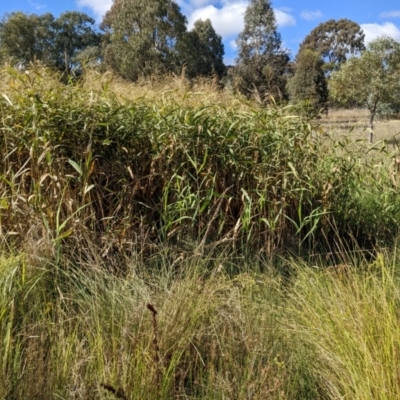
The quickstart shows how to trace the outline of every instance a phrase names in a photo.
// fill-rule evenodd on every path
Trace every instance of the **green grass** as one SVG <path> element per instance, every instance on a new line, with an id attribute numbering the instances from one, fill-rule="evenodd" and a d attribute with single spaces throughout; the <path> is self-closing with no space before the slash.
<path id="1" fill-rule="evenodd" d="M 395 399 L 400 396 L 399 363 L 400 334 L 399 327 L 399 288 L 397 260 L 389 259 L 385 260 L 382 254 L 378 254 L 376 260 L 368 265 L 361 265 L 362 269 L 361 273 L 349 265 L 344 273 L 317 271 L 319 270 L 300 269 L 293 291 L 290 295 L 290 304 L 286 311 L 289 315 L 287 326 L 295 335 L 299 335 L 301 339 L 314 354 L 312 366 L 313 372 L 323 391 L 329 398 L 374 399 Z"/>
<path id="2" fill-rule="evenodd" d="M 164 266 L 130 264 L 130 274 L 122 279 L 107 273 L 103 264 L 86 270 L 77 267 L 60 269 L 51 264 L 32 265 L 22 256 L 1 259 L 0 302 L 1 318 L 0 369 L 2 398 L 62 398 L 95 399 L 116 398 L 105 386 L 130 399 L 169 399 L 173 398 L 212 399 L 234 398 L 239 399 L 340 399 L 397 399 L 400 394 L 398 371 L 400 345 L 398 319 L 399 294 L 398 260 L 378 255 L 373 262 L 339 268 L 306 265 L 299 261 L 292 261 L 292 277 L 288 283 L 270 267 L 263 273 L 250 272 L 258 268 L 242 259 L 223 259 L 193 258 L 168 267 L 168 261 L 164 259 Z M 228 275 L 224 266 L 236 261 L 243 271 L 235 275 Z"/>
<path id="3" fill-rule="evenodd" d="M 24 398 L 107 398 L 102 384 L 122 390 L 128 399 L 168 399 L 181 396 L 193 398 L 263 398 L 268 391 L 274 398 L 282 398 L 288 373 L 284 364 L 285 353 L 281 342 L 277 321 L 278 281 L 265 275 L 257 277 L 245 272 L 233 279 L 229 278 L 221 265 L 203 262 L 199 259 L 183 263 L 182 268 L 185 272 L 172 274 L 173 270 L 150 276 L 147 271 L 133 271 L 129 277 L 119 279 L 94 268 L 84 273 L 80 271 L 60 272 L 53 264 L 40 268 L 29 266 L 21 258 L 2 260 L 1 301 L 3 305 L 1 323 L 2 336 L 6 339 L 0 344 L 2 356 L 1 368 L 3 397 Z M 149 309 L 150 303 L 158 313 L 154 316 Z M 9 288 L 10 282 L 17 287 Z"/>

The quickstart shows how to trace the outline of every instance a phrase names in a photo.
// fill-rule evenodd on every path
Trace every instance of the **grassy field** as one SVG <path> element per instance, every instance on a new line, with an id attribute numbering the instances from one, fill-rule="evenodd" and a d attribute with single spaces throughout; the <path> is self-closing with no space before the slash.
<path id="1" fill-rule="evenodd" d="M 368 140 L 369 132 L 369 111 L 365 109 L 335 109 L 329 111 L 328 116 L 322 115 L 320 122 L 327 135 L 331 135 L 337 137 L 349 137 L 349 132 L 351 129 L 351 138 Z M 374 126 L 375 141 L 385 141 L 389 144 L 396 144 L 400 138 L 400 119 L 375 119 Z"/>
<path id="2" fill-rule="evenodd" d="M 0 399 L 324 399 L 400 399 L 399 266 L 397 246 L 400 200 L 392 153 L 384 142 L 368 145 L 359 127 L 345 135 L 345 126 L 365 121 L 357 111 L 336 111 L 316 121 L 294 113 L 294 108 L 250 103 L 208 81 L 188 82 L 182 77 L 128 84 L 107 74 L 90 73 L 78 82 L 61 83 L 58 77 L 39 66 L 26 73 L 5 68 L 0 75 L 0 177 L 0 380 Z M 388 130 L 393 121 L 379 123 Z"/>

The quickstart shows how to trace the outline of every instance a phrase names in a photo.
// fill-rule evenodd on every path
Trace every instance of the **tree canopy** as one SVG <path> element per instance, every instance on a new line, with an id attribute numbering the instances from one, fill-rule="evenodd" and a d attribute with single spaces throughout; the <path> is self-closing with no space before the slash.
<path id="1" fill-rule="evenodd" d="M 224 51 L 224 47 L 221 36 L 216 33 L 209 18 L 204 21 L 200 19 L 195 22 L 192 30 L 187 33 L 188 51 L 180 53 L 180 57 L 187 65 L 189 76 L 209 76 L 215 73 L 221 78 L 224 73 L 226 68 L 223 62 Z"/>
<path id="2" fill-rule="evenodd" d="M 54 22 L 54 18 L 52 14 L 48 13 L 42 15 L 30 14 L 26 14 L 22 12 L 14 12 L 9 14 L 5 14 L 0 21 L 0 48 L 3 59 L 14 59 L 24 65 L 37 59 L 41 60 L 50 58 L 50 53 L 53 46 L 54 36 L 52 30 Z"/>
<path id="3" fill-rule="evenodd" d="M 304 49 L 297 54 L 294 70 L 294 75 L 288 79 L 288 83 L 287 87 L 291 99 L 298 102 L 309 101 L 313 107 L 325 107 L 328 100 L 328 91 L 327 80 L 324 73 L 323 66 L 323 60 L 318 52 L 308 49 Z"/>
<path id="4" fill-rule="evenodd" d="M 55 33 L 54 38 L 54 64 L 61 69 L 70 70 L 76 60 L 78 55 L 87 48 L 99 46 L 101 38 L 99 34 L 95 32 L 93 27 L 96 21 L 84 13 L 73 11 L 67 11 L 69 12 L 62 13 L 59 18 L 54 21 L 54 29 Z"/>
<path id="5" fill-rule="evenodd" d="M 90 46 L 99 46 L 100 36 L 93 28 L 95 21 L 86 14 L 74 11 L 61 14 L 56 20 L 53 15 L 48 13 L 42 15 L 30 14 L 19 12 L 4 15 L 0 23 L 0 50 L 4 60 L 12 58 L 24 65 L 35 60 L 39 60 L 49 65 L 65 70 L 70 70 L 74 65 L 76 56 Z"/>
<path id="6" fill-rule="evenodd" d="M 373 137 L 373 124 L 378 104 L 383 102 L 387 103 L 396 102 L 400 95 L 400 42 L 387 37 L 382 37 L 370 43 L 367 50 L 363 52 L 360 57 L 354 57 L 349 60 L 337 71 L 332 74 L 329 85 L 332 98 L 341 104 L 345 104 L 352 100 L 364 105 L 370 111 L 370 140 L 372 143 Z"/>
<path id="7" fill-rule="evenodd" d="M 114 0 L 110 10 L 105 14 L 101 27 L 106 32 L 105 51 L 105 63 L 120 73 L 123 77 L 134 80 L 141 76 L 170 70 L 175 71 L 180 64 L 177 50 L 186 32 L 186 19 L 181 12 L 179 6 L 173 0 Z"/>
<path id="8" fill-rule="evenodd" d="M 354 55 L 359 53 L 365 49 L 364 41 L 365 35 L 361 28 L 357 23 L 347 19 L 336 20 L 332 19 L 319 25 L 309 33 L 300 46 L 300 50 L 309 49 L 319 52 L 324 59 L 330 69 L 337 69 L 339 65 L 346 61 L 349 54 Z"/>
<path id="9" fill-rule="evenodd" d="M 264 100 L 266 96 L 271 95 L 281 97 L 284 91 L 285 83 L 283 76 L 289 57 L 287 51 L 283 50 L 281 46 L 282 42 L 281 37 L 277 30 L 276 18 L 269 0 L 250 0 L 244 16 L 244 28 L 237 38 L 238 56 L 236 60 L 237 64 L 234 70 L 236 85 L 240 91 L 249 97 L 256 90 Z"/>
<path id="10" fill-rule="evenodd" d="M 226 68 L 223 62 L 224 50 L 221 36 L 216 33 L 210 20 L 197 20 L 189 33 L 186 27 L 187 20 L 182 14 L 178 5 L 172 0 L 114 0 L 112 6 L 105 16 L 101 25 L 103 32 L 98 32 L 94 27 L 95 21 L 84 13 L 73 11 L 64 12 L 58 19 L 49 13 L 40 15 L 17 12 L 4 15 L 0 21 L 0 61 L 13 60 L 23 66 L 36 60 L 64 71 L 75 70 L 83 65 L 98 65 L 101 59 L 106 68 L 112 69 L 125 78 L 135 80 L 141 76 L 169 72 L 180 73 L 184 67 L 189 77 L 217 75 L 221 79 Z"/>

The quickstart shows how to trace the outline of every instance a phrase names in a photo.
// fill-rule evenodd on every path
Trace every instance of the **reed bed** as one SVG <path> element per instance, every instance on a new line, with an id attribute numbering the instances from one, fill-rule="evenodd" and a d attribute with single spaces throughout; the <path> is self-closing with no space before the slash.
<path id="1" fill-rule="evenodd" d="M 20 248 L 34 241 L 34 251 L 56 258 L 67 248 L 76 255 L 81 247 L 93 248 L 105 257 L 130 251 L 148 254 L 160 243 L 168 243 L 180 250 L 203 252 L 207 246 L 228 245 L 235 251 L 244 249 L 271 255 L 285 248 L 297 252 L 305 248 L 311 251 L 320 244 L 333 243 L 335 237 L 349 237 L 361 246 L 387 243 L 395 236 L 400 208 L 397 185 L 387 165 L 379 165 L 371 155 L 385 150 L 372 148 L 368 158 L 362 148 L 346 142 L 320 140 L 321 128 L 307 118 L 291 114 L 291 107 L 272 106 L 261 108 L 248 103 L 232 102 L 229 106 L 220 104 L 193 106 L 166 99 L 120 103 L 114 94 L 106 90 L 86 90 L 85 85 L 53 83 L 48 71 L 37 68 L 25 73 L 9 69 L 3 71 L 1 80 L 6 87 L 0 104 L 2 121 L 0 154 L 1 234 L 4 241 Z"/>

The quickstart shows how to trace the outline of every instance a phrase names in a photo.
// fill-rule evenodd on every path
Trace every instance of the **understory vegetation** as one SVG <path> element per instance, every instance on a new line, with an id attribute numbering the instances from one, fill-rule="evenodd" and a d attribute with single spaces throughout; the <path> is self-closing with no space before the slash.
<path id="1" fill-rule="evenodd" d="M 96 72 L 66 83 L 39 64 L 24 73 L 7 67 L 1 71 L 0 184 L 0 355 L 0 397 L 6 399 L 309 399 L 396 399 L 400 397 L 399 267 L 397 242 L 400 201 L 394 152 L 381 142 L 370 145 L 364 140 L 326 135 L 316 116 L 292 106 L 256 104 L 216 87 L 208 80 L 189 82 L 183 78 L 171 77 L 171 85 L 154 89 L 155 82 L 127 84 Z"/>

